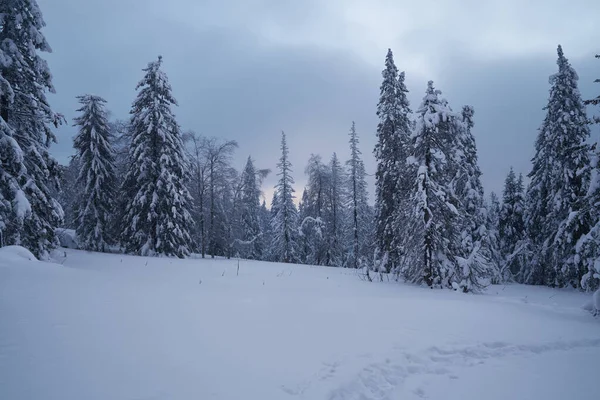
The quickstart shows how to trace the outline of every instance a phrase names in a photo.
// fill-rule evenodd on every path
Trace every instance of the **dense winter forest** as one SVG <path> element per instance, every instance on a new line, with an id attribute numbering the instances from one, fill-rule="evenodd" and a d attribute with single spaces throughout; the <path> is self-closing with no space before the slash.
<path id="1" fill-rule="evenodd" d="M 430 80 L 420 105 L 409 105 L 404 72 L 399 72 L 390 49 L 385 57 L 379 103 L 372 106 L 379 119 L 375 156 L 377 164 L 375 189 L 368 187 L 362 153 L 359 135 L 376 127 L 358 127 L 348 120 L 350 159 L 342 160 L 336 155 L 312 155 L 305 166 L 291 166 L 285 132 L 281 132 L 281 155 L 277 166 L 265 166 L 250 156 L 241 172 L 231 166 L 238 144 L 225 138 L 204 136 L 181 128 L 173 111 L 177 103 L 160 56 L 143 68 L 128 120 L 110 120 L 106 100 L 81 88 L 79 116 L 69 122 L 51 108 L 46 95 L 54 92 L 50 70 L 41 53 L 51 50 L 42 33 L 44 20 L 35 0 L 2 0 L 0 6 L 0 245 L 19 244 L 43 259 L 59 244 L 58 231 L 65 228 L 75 229 L 81 250 L 184 258 L 195 252 L 204 257 L 227 257 L 361 269 L 366 280 L 399 279 L 413 283 L 468 292 L 480 290 L 491 283 L 508 282 L 596 290 L 600 284 L 600 150 L 590 139 L 590 125 L 600 120 L 586 114 L 586 105 L 599 106 L 600 98 L 582 99 L 578 89 L 578 75 L 558 45 L 556 73 L 550 77 L 550 93 L 536 141 L 530 171 L 515 171 L 506 164 L 497 168 L 509 170 L 502 195 L 484 194 L 473 132 L 477 113 L 470 105 L 452 107 Z M 68 166 L 59 165 L 50 153 L 54 126 L 73 122 L 79 129 L 73 143 L 75 154 Z M 262 181 L 271 172 L 279 178 L 269 207 L 262 199 Z M 309 178 L 301 193 L 295 191 L 294 175 L 303 173 Z"/>

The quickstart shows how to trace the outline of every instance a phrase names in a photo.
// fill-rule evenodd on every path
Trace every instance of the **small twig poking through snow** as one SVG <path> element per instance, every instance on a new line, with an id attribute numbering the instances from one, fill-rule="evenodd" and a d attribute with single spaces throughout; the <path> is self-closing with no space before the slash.
<path id="1" fill-rule="evenodd" d="M 548 298 L 551 299 L 557 295 L 557 293 L 556 293 L 552 295 Z"/>
<path id="2" fill-rule="evenodd" d="M 237 271 L 236 276 L 239 276 L 239 272 L 240 266 L 239 260 L 238 258 L 237 267 Z"/>
<path id="3" fill-rule="evenodd" d="M 199 281 L 199 285 L 202 284 L 202 280 L 200 278 Z"/>
<path id="4" fill-rule="evenodd" d="M 148 264 L 148 261 L 146 261 L 145 266 L 149 265 Z"/>
<path id="5" fill-rule="evenodd" d="M 263 279 L 262 285 L 263 283 L 263 287 L 265 285 L 265 281 Z"/>
<path id="6" fill-rule="evenodd" d="M 65 260 L 66 262 L 67 256 L 66 251 L 64 254 L 64 258 L 62 262 L 61 261 L 61 265 L 64 265 Z"/>
<path id="7" fill-rule="evenodd" d="M 289 276 L 291 276 L 293 271 L 291 270 L 290 269 L 288 277 Z"/>
<path id="8" fill-rule="evenodd" d="M 370 275 L 368 267 L 367 269 L 366 267 L 364 272 L 363 274 L 362 269 L 357 269 L 355 273 L 358 276 L 360 280 L 372 282 L 372 279 Z"/>
<path id="9" fill-rule="evenodd" d="M 225 269 L 222 274 L 222 278 L 225 274 Z"/>

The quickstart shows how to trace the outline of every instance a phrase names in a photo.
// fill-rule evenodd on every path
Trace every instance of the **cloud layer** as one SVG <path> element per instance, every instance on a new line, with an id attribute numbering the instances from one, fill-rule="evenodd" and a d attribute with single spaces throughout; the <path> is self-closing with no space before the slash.
<path id="1" fill-rule="evenodd" d="M 555 71 L 556 45 L 560 43 L 580 75 L 580 88 L 585 98 L 596 96 L 600 89 L 592 80 L 600 77 L 600 63 L 592 55 L 600 51 L 600 31 L 595 17 L 600 14 L 600 2 L 589 0 L 515 1 L 442 0 L 432 3 L 383 0 L 346 0 L 287 2 L 268 0 L 257 1 L 181 0 L 105 0 L 101 2 L 74 0 L 38 0 L 47 24 L 44 32 L 55 52 L 47 56 L 58 93 L 49 98 L 55 109 L 72 119 L 77 107 L 75 96 L 90 92 L 105 97 L 115 118 L 126 118 L 143 67 L 160 53 L 180 106 L 175 111 L 183 129 L 192 129 L 202 134 L 237 140 L 240 144 L 235 163 L 240 167 L 250 154 L 261 168 L 274 168 L 278 157 L 280 131 L 286 130 L 298 189 L 304 185 L 303 171 L 310 153 L 319 153 L 327 160 L 335 150 L 343 160 L 348 156 L 347 135 L 352 120 L 356 120 L 368 171 L 374 173 L 375 165 L 372 155 L 377 121 L 375 112 L 385 52 L 391 46 L 399 69 L 406 71 L 412 109 L 419 105 L 428 79 L 432 79 L 457 111 L 464 103 L 475 106 L 475 131 L 486 190 L 500 191 L 509 165 L 526 174 L 548 93 L 548 76 Z M 58 132 L 60 142 L 51 149 L 60 162 L 65 162 L 72 153 L 73 127 L 62 127 Z M 276 179 L 273 174 L 264 184 L 270 188 Z"/>

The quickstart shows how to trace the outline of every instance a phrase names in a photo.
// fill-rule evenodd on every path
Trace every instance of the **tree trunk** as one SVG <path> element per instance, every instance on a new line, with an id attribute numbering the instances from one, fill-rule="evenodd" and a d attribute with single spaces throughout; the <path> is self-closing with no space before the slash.
<path id="1" fill-rule="evenodd" d="M 215 204 L 214 191 L 215 187 L 214 176 L 214 163 L 211 159 L 210 170 L 210 229 L 210 248 L 209 250 L 211 254 L 211 258 L 215 258 L 215 235 L 214 228 L 215 208 Z"/>

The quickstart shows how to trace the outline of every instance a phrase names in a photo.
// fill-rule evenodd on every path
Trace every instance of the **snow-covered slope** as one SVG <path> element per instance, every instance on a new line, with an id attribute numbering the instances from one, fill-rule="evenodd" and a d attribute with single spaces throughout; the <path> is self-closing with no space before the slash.
<path id="1" fill-rule="evenodd" d="M 237 275 L 237 260 L 183 260 L 135 257 L 67 250 L 54 253 L 57 264 L 39 262 L 14 248 L 0 250 L 0 399 L 88 400 L 289 399 L 532 399 L 599 399 L 598 371 L 600 360 L 600 323 L 580 307 L 588 297 L 575 292 L 521 286 L 491 287 L 485 295 L 470 295 L 390 283 L 367 283 L 349 270 L 241 261 Z"/>

